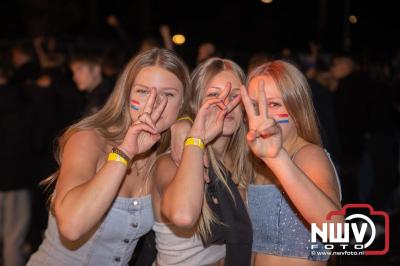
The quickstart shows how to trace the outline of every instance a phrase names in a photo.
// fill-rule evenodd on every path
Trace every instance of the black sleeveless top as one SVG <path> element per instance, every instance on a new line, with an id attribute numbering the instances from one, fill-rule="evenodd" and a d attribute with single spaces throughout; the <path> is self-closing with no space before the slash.
<path id="1" fill-rule="evenodd" d="M 224 242 L 226 245 L 226 251 L 225 266 L 241 266 L 250 265 L 251 261 L 252 235 L 253 235 L 251 223 L 248 212 L 237 187 L 231 178 L 231 174 L 228 170 L 224 169 L 226 176 L 226 181 L 232 193 L 230 193 L 226 187 L 218 178 L 211 166 L 208 171 L 210 182 L 207 186 L 206 191 L 206 198 L 208 205 L 220 223 L 212 223 L 211 228 L 211 235 L 202 239 L 204 245 L 207 246 L 216 242 Z"/>

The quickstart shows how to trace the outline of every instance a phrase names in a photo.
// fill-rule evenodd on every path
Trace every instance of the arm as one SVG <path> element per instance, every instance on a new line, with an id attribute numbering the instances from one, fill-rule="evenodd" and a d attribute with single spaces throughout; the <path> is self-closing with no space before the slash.
<path id="1" fill-rule="evenodd" d="M 282 148 L 275 158 L 268 158 L 262 159 L 265 163 L 272 171 L 278 179 L 291 200 L 298 210 L 309 223 L 316 223 L 318 227 L 322 228 L 322 223 L 326 221 L 326 217 L 329 212 L 341 209 L 338 186 L 335 177 L 334 169 L 322 149 L 315 145 L 308 145 L 299 151 L 293 163 L 286 151 Z M 334 216 L 330 222 L 343 222 L 342 217 Z"/>
<path id="2" fill-rule="evenodd" d="M 175 176 L 172 181 L 167 187 L 161 201 L 161 210 L 164 216 L 174 224 L 180 227 L 192 228 L 200 215 L 203 201 L 204 189 L 204 181 L 203 177 L 204 173 L 203 162 L 203 150 L 195 146 L 185 146 L 181 163 Z"/>
<path id="3" fill-rule="evenodd" d="M 192 122 L 186 119 L 182 119 L 184 120 L 179 120 L 174 123 L 171 127 L 171 156 L 177 167 L 178 166 L 179 166 L 182 156 L 183 150 L 183 144 L 189 133 L 191 128 Z"/>
<path id="4" fill-rule="evenodd" d="M 110 14 L 106 19 L 106 23 L 114 30 L 116 35 L 120 42 L 122 47 L 127 51 L 130 52 L 134 50 L 133 47 L 133 42 L 134 44 L 133 38 L 130 37 L 130 35 L 124 27 L 119 20 L 117 16 Z"/>
<path id="5" fill-rule="evenodd" d="M 171 50 L 174 50 L 174 48 L 171 37 L 171 31 L 169 26 L 167 25 L 161 25 L 160 28 L 160 35 L 161 35 L 163 40 L 164 48 Z"/>
<path id="6" fill-rule="evenodd" d="M 254 108 L 245 88 L 241 88 L 242 99 L 248 116 L 250 130 L 247 135 L 247 141 L 253 153 L 263 161 L 271 170 L 278 179 L 294 204 L 308 222 L 315 222 L 319 226 L 326 221 L 326 217 L 329 212 L 340 209 L 340 203 L 338 195 L 338 189 L 334 182 L 334 171 L 322 149 L 317 146 L 313 145 L 303 148 L 299 153 L 294 163 L 282 145 L 282 133 L 280 128 L 276 122 L 268 116 L 267 102 L 264 87 L 262 80 L 259 84 L 258 105 L 259 113 L 255 112 Z M 336 222 L 342 222 L 342 216 L 340 218 Z"/>
<path id="7" fill-rule="evenodd" d="M 96 168 L 100 158 L 101 151 L 100 147 L 104 145 L 94 131 L 82 131 L 76 133 L 68 140 L 63 153 L 63 159 L 56 187 L 56 194 L 54 203 L 54 207 L 57 221 L 60 232 L 65 238 L 71 241 L 77 240 L 81 237 L 100 221 L 110 206 L 119 189 L 126 172 L 126 166 L 121 163 L 112 161 L 106 162 L 102 168 L 96 174 Z"/>
<path id="8" fill-rule="evenodd" d="M 45 68 L 49 66 L 50 65 L 49 61 L 48 56 L 44 50 L 42 46 L 43 42 L 43 37 L 35 37 L 33 41 L 34 47 L 36 52 L 38 56 L 39 61 L 42 68 Z"/>
<path id="9" fill-rule="evenodd" d="M 106 140 L 102 139 L 93 131 L 81 131 L 72 135 L 65 145 L 60 172 L 59 179 L 56 186 L 56 194 L 54 204 L 55 213 L 59 229 L 62 235 L 67 239 L 71 241 L 78 240 L 96 225 L 103 217 L 111 205 L 118 192 L 125 177 L 126 165 L 120 162 L 110 161 L 105 162 L 101 169 L 97 171 L 100 160 L 106 146 Z M 151 94 L 144 108 L 145 113 L 134 123 L 129 128 L 122 143 L 119 147 L 122 150 L 131 158 L 148 150 L 159 140 L 160 136 L 154 126 L 154 121 L 157 121 L 166 105 L 166 98 L 153 110 L 156 94 L 153 88 Z"/>
<path id="10" fill-rule="evenodd" d="M 162 202 L 162 212 L 169 220 L 177 226 L 191 228 L 195 225 L 201 214 L 204 194 L 204 165 L 203 160 L 204 152 L 200 147 L 190 145 L 184 147 L 182 159 L 177 172 L 174 178 L 165 191 Z M 224 119 L 227 113 L 234 109 L 240 103 L 240 97 L 237 97 L 226 105 L 224 103 L 231 89 L 230 83 L 228 83 L 218 97 L 209 99 L 203 104 L 198 113 L 188 136 L 199 138 L 203 140 L 204 144 L 208 144 L 213 140 L 222 132 Z"/>

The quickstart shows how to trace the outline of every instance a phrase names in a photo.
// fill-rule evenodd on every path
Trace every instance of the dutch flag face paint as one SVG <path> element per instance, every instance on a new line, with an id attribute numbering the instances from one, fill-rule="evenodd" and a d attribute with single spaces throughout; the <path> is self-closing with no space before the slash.
<path id="1" fill-rule="evenodd" d="M 288 114 L 276 114 L 275 116 L 276 122 L 282 124 L 289 123 L 289 118 Z"/>
<path id="2" fill-rule="evenodd" d="M 139 102 L 135 100 L 131 100 L 131 105 L 130 105 L 132 109 L 137 111 L 138 109 L 139 111 L 140 102 Z"/>

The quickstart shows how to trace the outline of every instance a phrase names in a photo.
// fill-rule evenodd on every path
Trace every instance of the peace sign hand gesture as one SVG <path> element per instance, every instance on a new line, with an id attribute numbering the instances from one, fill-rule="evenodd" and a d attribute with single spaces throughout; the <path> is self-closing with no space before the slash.
<path id="1" fill-rule="evenodd" d="M 242 99 L 248 118 L 249 131 L 247 134 L 247 142 L 254 154 L 261 159 L 275 158 L 282 148 L 282 132 L 276 121 L 268 115 L 268 104 L 264 87 L 264 81 L 260 80 L 258 84 L 258 108 L 259 112 L 258 115 L 255 108 L 253 105 L 245 87 L 241 85 L 241 93 Z"/>
<path id="2" fill-rule="evenodd" d="M 217 136 L 221 134 L 223 130 L 224 120 L 226 115 L 234 109 L 240 102 L 240 97 L 239 96 L 230 101 L 229 103 L 225 104 L 226 99 L 231 91 L 231 84 L 232 83 L 228 82 L 223 89 L 218 97 L 207 100 L 201 107 L 197 114 L 193 125 L 189 135 L 190 136 L 201 138 L 204 142 L 204 144 L 207 144 L 214 140 Z"/>
<path id="3" fill-rule="evenodd" d="M 157 121 L 160 119 L 161 115 L 167 104 L 168 99 L 164 96 L 156 108 L 154 106 L 157 95 L 156 89 L 152 88 L 149 98 L 145 104 L 143 113 L 139 115 L 137 120 L 130 126 L 126 134 L 122 144 L 119 147 L 131 158 L 148 150 L 160 139 L 160 134 L 156 126 Z"/>

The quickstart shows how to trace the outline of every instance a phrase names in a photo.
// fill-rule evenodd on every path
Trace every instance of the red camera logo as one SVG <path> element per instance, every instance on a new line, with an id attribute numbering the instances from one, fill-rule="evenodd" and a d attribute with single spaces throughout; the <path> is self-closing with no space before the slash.
<path id="1" fill-rule="evenodd" d="M 345 216 L 350 209 L 358 210 L 363 209 L 368 210 L 368 215 L 360 213 L 355 213 L 350 215 L 345 218 L 345 223 L 323 223 L 322 228 L 318 228 L 315 223 L 311 223 L 311 243 L 317 243 L 317 236 L 319 236 L 326 250 L 331 250 L 335 247 L 334 243 L 342 251 L 349 249 L 356 250 L 365 255 L 385 255 L 389 250 L 389 217 L 387 213 L 383 211 L 375 211 L 371 205 L 367 204 L 346 204 L 341 210 L 330 212 L 327 216 L 327 220 L 331 220 L 334 215 L 341 215 Z M 384 233 L 385 240 L 383 249 L 380 250 L 368 249 L 375 241 L 377 232 L 376 225 L 370 217 L 378 217 L 383 218 L 384 224 Z M 315 249 L 318 246 L 315 244 L 311 244 L 311 250 Z M 354 237 L 353 241 L 350 240 L 350 234 L 352 233 Z M 355 219 L 359 222 L 350 222 Z"/>

